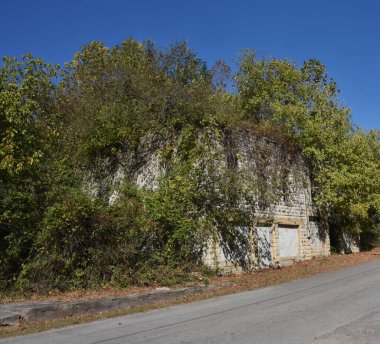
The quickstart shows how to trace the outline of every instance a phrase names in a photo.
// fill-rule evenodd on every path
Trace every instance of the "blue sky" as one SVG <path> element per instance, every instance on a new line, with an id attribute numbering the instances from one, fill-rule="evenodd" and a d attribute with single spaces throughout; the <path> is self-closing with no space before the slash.
<path id="1" fill-rule="evenodd" d="M 299 64 L 309 58 L 317 58 L 323 62 L 341 90 L 341 98 L 347 107 L 351 107 L 355 123 L 367 128 L 380 129 L 380 1 L 364 0 L 322 0 L 314 1 L 302 0 L 286 1 L 244 0 L 226 1 L 222 0 L 184 1 L 162 0 L 158 1 L 84 0 L 0 0 L 0 55 L 17 56 L 30 51 L 34 55 L 54 63 L 62 63 L 71 59 L 73 54 L 84 44 L 92 40 L 101 40 L 109 47 L 131 36 L 139 40 L 152 39 L 162 47 L 175 40 L 187 40 L 192 48 L 210 65 L 216 60 L 221 58 L 232 64 L 241 48 L 253 48 L 261 55 L 292 59 Z"/>

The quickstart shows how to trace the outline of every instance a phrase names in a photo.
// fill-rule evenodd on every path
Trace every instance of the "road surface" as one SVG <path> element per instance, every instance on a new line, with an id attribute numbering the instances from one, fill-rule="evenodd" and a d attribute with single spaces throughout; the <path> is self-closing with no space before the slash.
<path id="1" fill-rule="evenodd" d="M 273 287 L 265 288 L 162 309 L 53 330 L 23 337 L 0 340 L 0 343 L 39 344 L 106 344 L 127 343 L 162 344 L 209 343 L 224 344 L 239 343 L 282 344 L 321 344 L 380 343 L 380 260 Z"/>

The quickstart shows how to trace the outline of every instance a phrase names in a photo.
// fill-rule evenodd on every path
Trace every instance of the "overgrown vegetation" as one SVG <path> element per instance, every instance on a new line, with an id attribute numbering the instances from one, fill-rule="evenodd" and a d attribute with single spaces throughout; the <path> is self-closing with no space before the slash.
<path id="1" fill-rule="evenodd" d="M 85 46 L 64 67 L 54 66 L 28 54 L 20 59 L 4 58 L 0 76 L 0 288 L 34 291 L 56 289 L 65 290 L 114 286 L 169 284 L 192 279 L 207 272 L 201 260 L 205 242 L 218 232 L 227 240 L 232 253 L 234 247 L 247 245 L 238 226 L 254 222 L 255 207 L 278 201 L 284 191 L 280 184 L 270 192 L 259 178 L 253 179 L 233 168 L 234 162 L 225 167 L 218 144 L 234 131 L 245 130 L 300 151 L 310 168 L 314 201 L 322 217 L 327 220 L 333 233 L 339 236 L 341 232 L 360 233 L 369 245 L 379 232 L 380 194 L 380 159 L 379 132 L 373 131 L 365 132 L 352 123 L 349 110 L 339 103 L 337 86 L 319 61 L 309 60 L 300 68 L 290 61 L 276 59 L 260 60 L 251 49 L 243 51 L 238 62 L 238 69 L 231 80 L 229 67 L 221 60 L 209 69 L 184 42 L 175 43 L 165 50 L 159 49 L 150 41 L 143 44 L 129 38 L 117 46 L 108 48 L 98 41 Z M 111 205 L 106 198 L 90 195 L 83 187 L 89 173 L 97 174 L 97 162 L 106 159 L 112 161 L 120 159 L 120 152 L 137 152 L 148 142 L 156 142 L 160 147 L 167 171 L 154 191 L 136 187 L 128 180 L 116 191 L 118 196 Z M 236 92 L 227 92 L 226 85 L 233 82 Z M 264 194 L 269 198 L 263 204 Z"/>

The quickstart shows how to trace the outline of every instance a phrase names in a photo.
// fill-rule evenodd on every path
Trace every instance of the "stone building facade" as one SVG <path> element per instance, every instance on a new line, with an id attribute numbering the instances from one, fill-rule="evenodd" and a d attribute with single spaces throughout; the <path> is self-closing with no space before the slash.
<path id="1" fill-rule="evenodd" d="M 276 178 L 283 178 L 282 183 L 286 190 L 282 196 L 274 202 L 269 199 L 262 203 L 260 198 L 254 208 L 255 224 L 240 224 L 239 229 L 245 236 L 249 245 L 245 248 L 243 260 L 241 255 L 236 255 L 228 247 L 219 233 L 208 241 L 204 253 L 204 262 L 211 267 L 219 269 L 224 272 L 235 272 L 260 268 L 273 267 L 311 258 L 330 254 L 330 246 L 328 229 L 318 215 L 312 201 L 309 171 L 300 153 L 289 148 L 286 142 L 271 141 L 265 136 L 260 136 L 248 130 L 240 130 L 232 133 L 225 134 L 220 138 L 212 141 L 212 150 L 221 152 L 219 163 L 221 168 L 227 168 L 236 173 L 242 173 L 247 176 L 247 183 L 260 178 L 267 183 L 261 196 L 264 200 L 267 194 L 273 193 L 274 186 Z M 153 190 L 158 188 L 160 179 L 167 171 L 160 154 L 165 147 L 165 142 L 148 139 L 141 144 L 139 151 L 127 152 L 120 152 L 117 161 L 102 160 L 104 172 L 102 179 L 89 174 L 85 189 L 95 197 L 106 197 L 111 204 L 118 196 L 115 186 L 121 184 L 127 179 L 138 186 Z"/>
<path id="2" fill-rule="evenodd" d="M 245 262 L 238 261 L 232 257 L 226 249 L 221 237 L 209 241 L 204 257 L 205 263 L 214 268 L 218 268 L 225 272 L 237 272 L 248 269 L 264 268 L 290 264 L 296 261 L 330 255 L 330 243 L 327 224 L 320 218 L 313 204 L 309 171 L 300 153 L 289 148 L 286 143 L 274 142 L 265 137 L 260 137 L 247 131 L 232 133 L 229 140 L 235 162 L 237 172 L 244 171 L 249 175 L 254 176 L 264 172 L 268 180 L 280 170 L 285 171 L 286 195 L 278 199 L 276 203 L 256 208 L 255 212 L 256 224 L 243 227 L 249 244 Z M 267 191 L 270 192 L 271 185 L 269 181 Z M 265 161 L 260 163 L 263 156 Z"/>
<path id="3" fill-rule="evenodd" d="M 220 237 L 216 240 L 210 240 L 205 251 L 204 258 L 205 263 L 210 267 L 217 268 L 226 273 L 230 272 L 237 273 L 245 269 L 252 269 L 273 267 L 291 264 L 297 261 L 309 259 L 320 256 L 326 256 L 330 254 L 330 243 L 327 229 L 324 229 L 318 217 L 314 215 L 313 209 L 310 202 L 308 204 L 310 194 L 307 192 L 297 194 L 299 203 L 295 205 L 278 204 L 272 214 L 272 223 L 268 224 L 258 224 L 245 229 L 248 238 L 248 242 L 252 243 L 247 258 L 247 264 L 243 267 L 240 262 L 233 259 L 224 249 L 223 241 Z"/>

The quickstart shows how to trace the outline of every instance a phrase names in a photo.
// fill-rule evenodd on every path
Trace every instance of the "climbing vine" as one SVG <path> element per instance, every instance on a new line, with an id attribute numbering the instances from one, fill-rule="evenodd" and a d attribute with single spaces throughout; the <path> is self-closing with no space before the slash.
<path id="1" fill-rule="evenodd" d="M 311 187 L 314 202 L 324 223 L 329 225 L 332 234 L 355 233 L 367 238 L 368 248 L 378 236 L 380 207 L 380 147 L 378 131 L 365 132 L 351 122 L 350 110 L 341 105 L 337 85 L 328 75 L 325 67 L 317 60 L 309 60 L 300 68 L 292 61 L 276 59 L 260 60 L 251 49 L 242 52 L 232 81 L 230 68 L 221 60 L 210 68 L 184 42 L 177 42 L 164 49 L 157 48 L 151 41 L 143 43 L 129 39 L 111 48 L 98 41 L 85 45 L 64 67 L 54 66 L 28 55 L 19 59 L 5 58 L 0 73 L 0 288 L 39 291 L 54 289 L 96 288 L 111 285 L 117 286 L 163 284 L 195 280 L 193 272 L 206 273 L 202 258 L 209 238 L 223 241 L 226 255 L 243 265 L 246 260 L 249 244 L 246 233 L 256 224 L 271 220 L 272 207 L 280 202 L 291 203 L 294 187 Z M 152 160 L 158 164 L 147 172 L 156 174 L 153 185 L 137 183 L 137 176 Z M 232 83 L 237 92 L 230 93 L 227 88 Z"/>

